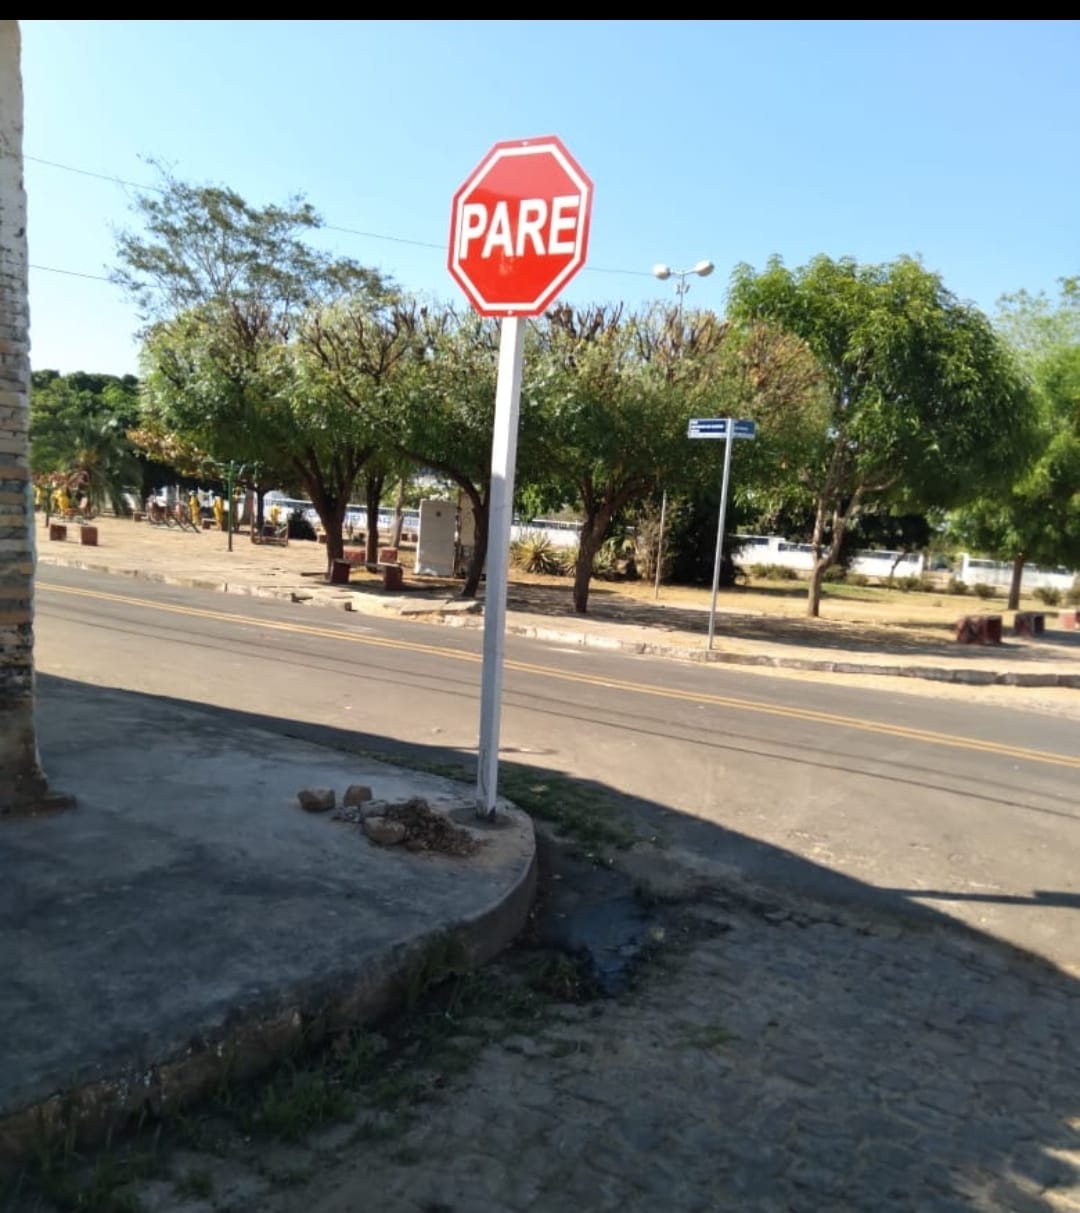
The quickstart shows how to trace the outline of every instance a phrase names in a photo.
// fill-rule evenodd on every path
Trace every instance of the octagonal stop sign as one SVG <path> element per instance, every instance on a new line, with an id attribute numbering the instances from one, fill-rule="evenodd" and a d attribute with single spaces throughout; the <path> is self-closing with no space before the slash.
<path id="1" fill-rule="evenodd" d="M 499 317 L 539 315 L 584 264 L 587 248 L 593 187 L 591 181 L 556 136 L 496 143 L 453 197 L 448 268 L 480 315 Z"/>

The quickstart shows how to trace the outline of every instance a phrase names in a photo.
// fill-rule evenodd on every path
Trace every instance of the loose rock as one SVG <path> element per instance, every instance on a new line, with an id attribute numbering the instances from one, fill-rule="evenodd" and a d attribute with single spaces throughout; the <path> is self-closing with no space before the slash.
<path id="1" fill-rule="evenodd" d="M 365 785 L 350 785 L 345 791 L 342 804 L 347 807 L 355 807 L 372 800 L 373 794 L 371 788 Z"/>
<path id="2" fill-rule="evenodd" d="M 390 820 L 383 816 L 373 816 L 364 820 L 362 824 L 364 831 L 370 839 L 378 845 L 391 846 L 401 843 L 406 836 L 406 827 L 403 822 Z"/>
<path id="3" fill-rule="evenodd" d="M 300 807 L 306 811 L 312 813 L 328 811 L 334 809 L 336 801 L 336 792 L 331 788 L 312 787 L 300 790 L 297 795 Z"/>

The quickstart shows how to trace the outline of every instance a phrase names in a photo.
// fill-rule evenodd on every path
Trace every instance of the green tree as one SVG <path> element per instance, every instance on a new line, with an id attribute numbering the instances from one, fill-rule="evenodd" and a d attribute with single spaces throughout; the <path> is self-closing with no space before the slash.
<path id="1" fill-rule="evenodd" d="M 676 502 L 680 493 L 700 493 L 703 485 L 716 480 L 715 450 L 687 439 L 687 423 L 692 416 L 742 415 L 761 390 L 754 382 L 749 335 L 745 342 L 709 312 L 682 314 L 675 308 L 658 306 L 625 318 L 619 308 L 560 306 L 549 312 L 540 326 L 539 357 L 526 376 L 542 403 L 542 460 L 553 495 L 577 502 L 583 516 L 573 587 L 574 610 L 586 614 L 594 559 L 620 517 L 666 489 L 676 516 L 687 507 Z M 761 367 L 762 383 L 775 378 Z"/>
<path id="2" fill-rule="evenodd" d="M 499 341 L 499 323 L 447 306 L 414 304 L 399 303 L 401 333 L 400 356 L 394 359 L 393 373 L 376 381 L 361 371 L 365 363 L 366 326 L 362 319 L 345 313 L 304 338 L 310 356 L 317 360 L 328 389 L 350 403 L 379 437 L 384 450 L 392 450 L 418 468 L 438 474 L 459 488 L 470 504 L 476 526 L 462 593 L 465 598 L 476 596 L 487 555 L 491 449 Z M 535 404 L 529 392 L 522 391 L 518 468 L 527 480 L 538 445 Z"/>
<path id="3" fill-rule="evenodd" d="M 1037 411 L 1037 446 L 1033 460 L 1016 467 L 1011 483 L 954 513 L 951 524 L 955 538 L 977 551 L 1012 563 L 1008 609 L 1018 609 L 1025 564 L 1080 566 L 1080 294 L 1076 279 L 1062 279 L 1058 302 L 1021 292 L 1002 298 L 995 323 L 1015 350 L 1029 377 Z"/>
<path id="4" fill-rule="evenodd" d="M 186 446 L 198 448 L 213 460 L 260 464 L 264 482 L 269 472 L 304 484 L 326 530 L 328 566 L 343 554 L 343 517 L 359 471 L 376 447 L 361 422 L 304 376 L 294 338 L 311 313 L 342 297 L 384 299 L 392 288 L 376 273 L 348 259 L 336 259 L 312 248 L 306 238 L 322 222 L 310 205 L 296 197 L 283 206 L 253 207 L 231 189 L 186 184 L 162 169 L 162 188 L 138 196 L 134 205 L 142 230 L 118 234 L 116 279 L 137 302 L 148 327 L 144 331 L 147 430 L 173 430 Z"/>
<path id="5" fill-rule="evenodd" d="M 79 372 L 64 376 L 53 370 L 33 371 L 30 407 L 31 443 L 31 468 L 38 483 L 58 475 L 68 478 L 86 495 L 95 513 L 108 506 L 117 513 L 129 512 L 125 493 L 140 494 L 144 469 L 127 434 L 139 414 L 138 381 L 132 376 L 119 377 Z"/>
<path id="6" fill-rule="evenodd" d="M 378 511 L 386 475 L 400 467 L 398 440 L 391 421 L 407 366 L 415 360 L 418 312 L 411 302 L 385 296 L 378 298 L 351 298 L 312 312 L 298 328 L 294 348 L 304 417 L 321 417 L 319 428 L 325 440 L 340 446 L 340 457 L 323 467 L 341 473 L 341 482 L 365 468 L 365 496 L 367 509 L 366 554 L 372 560 L 377 557 Z M 316 450 L 313 442 L 305 452 L 304 475 L 314 494 L 326 494 L 327 486 L 312 475 Z M 347 501 L 336 497 L 343 518 Z M 346 449 L 341 440 L 351 435 Z"/>
<path id="7" fill-rule="evenodd" d="M 823 256 L 792 272 L 776 257 L 760 273 L 745 265 L 735 268 L 728 311 L 735 320 L 767 320 L 798 336 L 815 355 L 822 373 L 829 406 L 821 426 L 799 453 L 800 466 L 789 468 L 794 483 L 812 486 L 814 564 L 808 597 L 808 614 L 818 616 L 824 573 L 839 556 L 845 531 L 861 510 L 903 506 L 906 511 L 955 506 L 999 486 L 1030 446 L 1033 433 L 1030 395 L 1012 356 L 980 311 L 957 300 L 934 274 L 909 257 L 884 265 L 860 265 L 850 258 L 835 261 Z"/>

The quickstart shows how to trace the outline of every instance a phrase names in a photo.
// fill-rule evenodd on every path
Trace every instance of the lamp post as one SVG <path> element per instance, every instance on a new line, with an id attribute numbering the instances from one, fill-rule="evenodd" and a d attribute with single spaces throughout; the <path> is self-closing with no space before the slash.
<path id="1" fill-rule="evenodd" d="M 706 277 L 714 271 L 714 264 L 708 260 L 700 260 L 692 267 L 682 270 L 675 270 L 665 264 L 654 265 L 652 272 L 657 279 L 664 281 L 672 277 L 676 278 L 675 290 L 678 297 L 677 318 L 681 329 L 685 296 L 690 287 L 688 279 L 692 276 Z M 664 489 L 662 496 L 662 503 L 657 546 L 654 592 L 654 598 L 658 598 L 661 577 L 663 540 L 665 527 L 667 495 Z"/>

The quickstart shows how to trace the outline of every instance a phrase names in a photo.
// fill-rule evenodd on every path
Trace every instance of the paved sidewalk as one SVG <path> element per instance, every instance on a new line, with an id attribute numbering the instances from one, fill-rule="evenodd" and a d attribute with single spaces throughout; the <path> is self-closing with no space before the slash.
<path id="1" fill-rule="evenodd" d="M 49 1121 L 72 1102 L 92 1121 L 107 1104 L 109 1118 L 144 1104 L 167 1110 L 207 1088 L 228 1065 L 233 1073 L 256 1069 L 292 1045 L 312 1024 L 364 1020 L 392 1005 L 432 941 L 454 931 L 473 964 L 488 959 L 511 940 L 526 919 L 535 880 L 533 828 L 528 816 L 506 804 L 496 826 L 480 822 L 457 784 L 246 727 L 168 700 L 44 677 L 39 680 L 39 737 L 53 789 L 76 795 L 79 807 L 47 817 L 0 820 L 0 972 L 0 1021 L 5 1025 L 0 1070 L 0 1160 L 33 1142 L 40 1111 Z M 375 844 L 357 823 L 299 807 L 300 789 L 333 788 L 338 807 L 349 785 L 365 785 L 376 799 L 395 805 L 421 797 L 439 821 L 422 825 L 433 840 L 443 826 L 475 841 L 474 855 Z"/>

